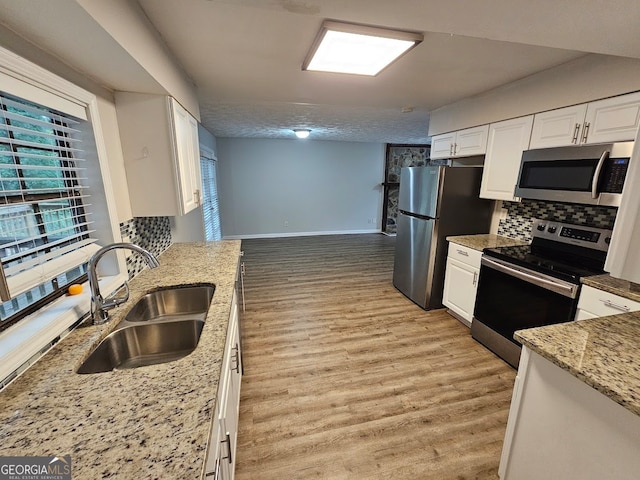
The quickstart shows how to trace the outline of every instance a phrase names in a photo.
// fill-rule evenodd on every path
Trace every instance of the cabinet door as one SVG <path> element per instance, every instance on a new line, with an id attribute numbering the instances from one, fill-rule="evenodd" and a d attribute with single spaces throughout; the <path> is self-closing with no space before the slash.
<path id="1" fill-rule="evenodd" d="M 520 167 L 520 163 L 523 151 L 528 148 L 534 116 L 528 116 L 496 123 L 490 125 L 488 137 L 487 148 L 481 185 L 480 198 L 503 200 L 514 200 L 514 192 Z"/>
<path id="2" fill-rule="evenodd" d="M 475 127 L 463 130 L 457 132 L 454 144 L 454 156 L 459 157 L 477 155 L 482 155 L 486 153 L 487 142 L 487 138 L 489 127 L 487 124 L 479 127 Z"/>
<path id="3" fill-rule="evenodd" d="M 449 308 L 461 317 L 469 322 L 472 321 L 477 289 L 477 282 L 479 269 L 453 259 L 448 258 L 446 264 L 445 283 L 443 295 L 443 304 Z"/>
<path id="4" fill-rule="evenodd" d="M 453 154 L 453 145 L 455 141 L 455 132 L 448 133 L 434 136 L 432 138 L 430 153 L 430 159 L 443 159 L 450 158 Z"/>
<path id="5" fill-rule="evenodd" d="M 601 143 L 619 141 L 629 141 L 634 139 L 640 125 L 640 93 L 635 93 L 589 103 L 587 109 L 585 121 L 586 135 L 586 143 Z"/>
<path id="6" fill-rule="evenodd" d="M 530 149 L 572 145 L 580 143 L 581 139 L 583 124 L 587 108 L 586 104 L 574 106 L 535 114 L 530 144 Z"/>
<path id="7" fill-rule="evenodd" d="M 206 480 L 219 480 L 223 479 L 221 458 L 222 452 L 220 440 L 221 440 L 221 422 L 216 414 L 212 428 L 211 435 L 209 443 L 205 467 L 204 478 Z"/>
<path id="8" fill-rule="evenodd" d="M 228 381 L 225 388 L 226 396 L 223 404 L 221 441 L 222 447 L 221 460 L 222 470 L 228 474 L 223 478 L 232 480 L 234 476 L 236 457 L 241 377 L 241 360 L 238 325 L 238 309 L 237 298 L 234 292 L 227 336 L 226 354 L 230 361 L 223 363 L 223 368 L 227 368 L 225 376 Z"/>
<path id="9" fill-rule="evenodd" d="M 582 286 L 578 303 L 578 308 L 589 312 L 596 316 L 603 316 L 627 313 L 640 310 L 640 303 L 626 298 L 585 285 Z"/>
<path id="10" fill-rule="evenodd" d="M 193 117 L 180 105 L 176 101 L 172 99 L 172 108 L 174 117 L 176 141 L 177 164 L 176 166 L 179 189 L 179 198 L 181 213 L 185 214 L 192 210 L 200 205 L 201 186 L 200 188 L 201 176 L 199 158 L 199 145 L 197 129 L 197 123 Z"/>

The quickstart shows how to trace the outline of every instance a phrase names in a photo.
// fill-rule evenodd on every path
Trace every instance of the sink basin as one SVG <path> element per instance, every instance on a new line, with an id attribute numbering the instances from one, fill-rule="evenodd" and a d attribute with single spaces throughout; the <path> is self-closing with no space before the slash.
<path id="1" fill-rule="evenodd" d="M 163 321 L 180 320 L 186 318 L 204 320 L 214 293 L 215 287 L 211 285 L 202 285 L 198 286 L 185 286 L 165 288 L 144 295 L 134 306 L 124 319 L 127 322 L 143 322 L 163 320 Z"/>
<path id="2" fill-rule="evenodd" d="M 116 369 L 126 369 L 169 362 L 182 358 L 190 354 L 197 347 L 204 324 L 203 320 L 192 319 L 186 320 L 156 323 L 150 323 L 126 326 L 113 332 L 103 339 L 100 343 L 80 367 L 76 373 L 83 374 L 106 372 Z"/>

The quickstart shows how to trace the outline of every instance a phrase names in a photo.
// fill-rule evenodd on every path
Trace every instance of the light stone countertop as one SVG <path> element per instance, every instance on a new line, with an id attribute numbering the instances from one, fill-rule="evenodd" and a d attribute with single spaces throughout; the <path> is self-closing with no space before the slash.
<path id="1" fill-rule="evenodd" d="M 629 410 L 635 414 L 640 415 L 640 330 L 640 311 L 622 314 L 516 331 L 515 339 Z"/>
<path id="2" fill-rule="evenodd" d="M 165 479 L 194 479 L 201 478 L 214 409 L 240 249 L 240 240 L 207 243 L 174 244 L 159 257 L 160 268 L 146 269 L 130 282 L 131 294 L 129 301 L 110 312 L 111 320 L 104 326 L 80 326 L 58 343 L 39 361 L 0 393 L 0 456 L 72 455 L 72 478 Z M 190 355 L 173 362 L 134 369 L 86 375 L 74 373 L 93 347 L 104 337 L 143 294 L 163 286 L 196 284 L 215 283 L 215 291 L 198 346 Z"/>
<path id="3" fill-rule="evenodd" d="M 485 248 L 494 248 L 506 246 L 523 245 L 527 245 L 528 242 L 504 236 L 492 234 L 478 234 L 474 235 L 450 236 L 445 238 L 450 242 L 476 250 L 481 251 Z"/>
<path id="4" fill-rule="evenodd" d="M 582 278 L 582 283 L 597 289 L 601 290 L 635 301 L 640 302 L 640 285 L 626 280 L 619 279 L 612 277 L 608 274 L 594 276 Z"/>

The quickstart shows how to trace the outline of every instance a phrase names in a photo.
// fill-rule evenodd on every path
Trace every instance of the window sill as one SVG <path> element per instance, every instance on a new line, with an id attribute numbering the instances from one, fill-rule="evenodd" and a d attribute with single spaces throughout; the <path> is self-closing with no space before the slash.
<path id="1" fill-rule="evenodd" d="M 83 294 L 62 297 L 36 313 L 24 319 L 0 334 L 0 388 L 9 383 L 39 359 L 51 346 L 53 341 L 62 335 L 79 320 L 89 313 L 90 307 L 90 290 L 87 281 L 83 286 Z M 100 289 L 104 292 L 113 292 L 127 280 L 127 275 L 115 275 L 100 279 Z"/>

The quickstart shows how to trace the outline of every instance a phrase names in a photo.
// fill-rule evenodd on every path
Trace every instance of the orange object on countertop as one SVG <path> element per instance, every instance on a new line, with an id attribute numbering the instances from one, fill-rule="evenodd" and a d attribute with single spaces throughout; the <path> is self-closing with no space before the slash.
<path id="1" fill-rule="evenodd" d="M 74 284 L 68 287 L 68 294 L 71 295 L 76 295 L 82 293 L 83 289 L 83 286 L 79 284 Z"/>

